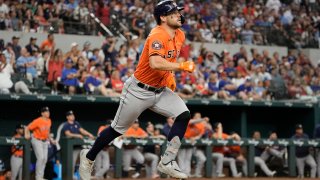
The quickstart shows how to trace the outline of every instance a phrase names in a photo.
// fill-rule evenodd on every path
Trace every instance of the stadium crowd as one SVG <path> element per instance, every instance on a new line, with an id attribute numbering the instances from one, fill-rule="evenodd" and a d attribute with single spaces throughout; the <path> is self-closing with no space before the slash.
<path id="1" fill-rule="evenodd" d="M 0 41 L 1 58 L 0 79 L 0 93 L 20 92 L 28 94 L 35 93 L 42 93 L 38 87 L 49 86 L 52 94 L 100 94 L 113 97 L 119 96 L 125 80 L 133 73 L 143 46 L 143 40 L 151 28 L 155 26 L 155 22 L 152 16 L 153 3 L 149 1 L 85 1 L 81 0 L 57 1 L 6 1 L 0 0 L 0 28 L 7 30 L 17 30 L 41 32 L 47 32 L 48 36 L 47 40 L 40 42 L 32 37 L 29 44 L 19 44 L 19 37 L 13 36 L 11 42 Z M 176 92 L 184 99 L 201 97 L 230 100 L 235 99 L 251 100 L 272 99 L 309 99 L 319 94 L 320 86 L 320 67 L 312 67 L 311 60 L 302 52 L 294 53 L 294 50 L 289 50 L 288 55 L 281 58 L 277 52 L 270 54 L 267 48 L 261 52 L 254 48 L 248 49 L 241 47 L 237 53 L 232 54 L 226 49 L 222 52 L 214 52 L 201 46 L 197 48 L 193 42 L 199 41 L 209 43 L 231 43 L 283 45 L 294 48 L 307 47 L 311 41 L 316 42 L 319 36 L 319 1 L 281 1 L 276 0 L 258 1 L 243 0 L 239 1 L 198 1 L 189 0 L 182 2 L 185 8 L 184 13 L 187 18 L 187 22 L 183 27 L 189 40 L 182 48 L 178 61 L 189 60 L 195 61 L 198 69 L 192 74 L 181 72 L 176 73 L 177 88 Z M 93 12 L 109 27 L 114 26 L 118 29 L 129 39 L 128 43 L 122 44 L 117 48 L 117 38 L 107 35 L 104 43 L 98 48 L 92 49 L 89 40 L 81 45 L 76 42 L 70 42 L 70 50 L 63 50 L 55 47 L 54 33 L 68 33 L 67 28 L 62 24 L 72 21 L 89 21 L 88 13 Z M 81 32 L 82 25 L 78 23 L 76 29 Z M 81 22 L 87 23 L 85 27 L 89 27 L 90 22 Z M 50 30 L 51 25 L 56 28 Z"/>
<path id="2" fill-rule="evenodd" d="M 288 46 L 292 48 L 313 47 L 319 47 L 319 38 L 320 18 L 319 13 L 320 9 L 319 0 L 241 0 L 237 1 L 225 0 L 185 0 L 187 1 L 176 1 L 185 8 L 184 11 L 187 21 L 183 27 L 187 34 L 187 38 L 191 41 L 195 41 L 221 43 L 236 43 L 264 45 L 277 45 Z M 148 33 L 156 24 L 153 18 L 152 13 L 154 2 L 151 0 L 46 0 L 16 0 L 10 1 L 0 0 L 0 30 L 9 30 L 29 32 L 47 32 L 51 26 L 54 27 L 56 33 L 74 33 L 95 35 L 100 31 L 89 14 L 92 13 L 101 20 L 101 22 L 112 29 L 115 28 L 123 33 L 132 32 L 145 38 Z"/>

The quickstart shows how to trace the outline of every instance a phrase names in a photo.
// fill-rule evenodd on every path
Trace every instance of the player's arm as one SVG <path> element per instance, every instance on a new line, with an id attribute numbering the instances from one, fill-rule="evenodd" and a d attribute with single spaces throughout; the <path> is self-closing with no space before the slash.
<path id="1" fill-rule="evenodd" d="M 70 130 L 66 130 L 65 133 L 66 137 L 71 138 L 78 138 L 83 139 L 83 136 L 80 134 L 71 133 Z"/>
<path id="2" fill-rule="evenodd" d="M 170 62 L 168 61 L 164 58 L 159 55 L 152 55 L 151 57 L 150 55 L 149 61 L 150 67 L 153 69 L 159 70 L 174 71 L 182 70 L 190 72 L 193 72 L 195 68 L 195 66 L 193 62 L 191 61 L 185 61 L 180 63 L 174 62 Z"/>
<path id="3" fill-rule="evenodd" d="M 31 136 L 30 137 L 30 132 L 27 126 L 24 126 L 24 138 L 28 140 L 29 140 Z"/>
<path id="4" fill-rule="evenodd" d="M 85 136 L 87 136 L 92 139 L 94 139 L 94 137 L 91 133 L 86 130 L 82 128 L 79 129 L 81 134 Z"/>

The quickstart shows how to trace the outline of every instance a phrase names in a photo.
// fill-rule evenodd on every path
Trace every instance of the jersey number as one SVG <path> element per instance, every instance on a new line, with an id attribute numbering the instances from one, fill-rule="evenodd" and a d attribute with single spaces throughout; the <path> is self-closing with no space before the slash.
<path id="1" fill-rule="evenodd" d="M 172 58 L 174 55 L 174 51 L 176 50 L 169 50 L 168 53 L 167 58 Z"/>

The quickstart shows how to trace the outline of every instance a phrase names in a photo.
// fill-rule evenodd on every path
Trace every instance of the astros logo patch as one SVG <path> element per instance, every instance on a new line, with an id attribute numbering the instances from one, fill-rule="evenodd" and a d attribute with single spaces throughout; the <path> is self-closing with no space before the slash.
<path id="1" fill-rule="evenodd" d="M 156 50 L 160 50 L 162 48 L 162 44 L 158 41 L 156 40 L 152 42 L 152 48 Z"/>

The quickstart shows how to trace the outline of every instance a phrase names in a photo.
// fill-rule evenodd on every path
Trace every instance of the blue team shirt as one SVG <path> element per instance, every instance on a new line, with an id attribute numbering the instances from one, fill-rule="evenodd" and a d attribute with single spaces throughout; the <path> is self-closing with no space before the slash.
<path id="1" fill-rule="evenodd" d="M 65 123 L 62 130 L 64 132 L 68 130 L 72 133 L 75 134 L 80 134 L 80 130 L 81 126 L 79 122 L 78 121 L 74 121 L 74 122 L 75 123 L 71 124 L 68 122 Z"/>
<path id="2" fill-rule="evenodd" d="M 308 155 L 309 155 L 309 147 L 307 146 L 296 146 L 296 153 L 295 151 L 296 157 L 300 158 L 305 157 Z M 309 136 L 306 134 L 298 135 L 296 134 L 292 136 L 292 139 L 295 140 L 300 140 L 309 139 Z"/>

